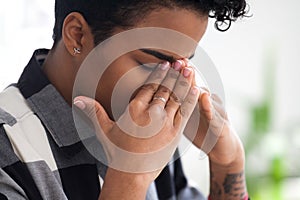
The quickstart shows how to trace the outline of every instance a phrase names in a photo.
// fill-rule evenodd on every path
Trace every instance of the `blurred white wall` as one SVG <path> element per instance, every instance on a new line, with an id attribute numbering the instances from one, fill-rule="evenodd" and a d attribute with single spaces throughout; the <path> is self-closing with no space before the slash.
<path id="1" fill-rule="evenodd" d="M 266 0 L 262 1 L 254 0 L 249 0 L 253 17 L 245 19 L 234 24 L 230 30 L 224 33 L 220 33 L 214 30 L 211 25 L 208 31 L 202 45 L 215 62 L 223 79 L 226 91 L 228 107 L 233 106 L 232 112 L 244 103 L 258 101 L 268 92 L 263 90 L 266 63 L 270 53 L 274 57 L 275 63 L 272 69 L 275 73 L 276 81 L 276 92 L 273 97 L 276 102 L 274 120 L 274 128 L 283 128 L 288 124 L 300 120 L 300 97 L 299 93 L 300 81 L 298 77 L 300 70 L 300 59 L 299 55 L 300 51 L 300 14 L 299 10 L 300 6 L 300 2 L 296 0 L 288 0 L 284 1 L 276 0 Z M 238 121 L 241 115 L 231 115 L 234 120 Z"/>
<path id="2" fill-rule="evenodd" d="M 289 137 L 290 132 L 284 132 L 291 126 L 300 128 L 300 97 L 299 93 L 300 79 L 300 36 L 300 2 L 296 0 L 288 0 L 284 1 L 276 0 L 249 0 L 252 17 L 246 18 L 233 24 L 229 31 L 221 33 L 214 29 L 212 20 L 201 45 L 214 61 L 222 77 L 226 93 L 226 103 L 232 121 L 241 137 L 245 139 L 245 133 L 249 128 L 249 118 L 247 114 L 249 105 L 260 101 L 267 95 L 274 100 L 272 120 L 273 129 L 276 133 L 273 137 Z M 0 90 L 11 83 L 16 82 L 23 68 L 27 63 L 35 48 L 51 48 L 52 42 L 52 29 L 54 22 L 54 0 L 10 0 L 0 7 Z M 208 174 L 202 175 L 202 170 L 207 170 L 207 162 L 198 160 L 198 151 L 194 149 L 184 156 L 186 172 L 208 193 Z M 264 88 L 265 82 L 265 75 L 270 73 L 270 69 L 275 74 L 275 90 L 272 95 Z M 270 57 L 274 60 L 274 65 L 267 69 L 265 69 Z M 295 156 L 300 153 L 299 141 L 296 148 Z"/>
<path id="3" fill-rule="evenodd" d="M 51 48 L 52 42 L 52 30 L 54 22 L 54 1 L 50 0 L 11 0 L 5 2 L 5 7 L 4 5 L 0 7 L 0 58 L 1 62 L 0 69 L 0 88 L 2 89 L 9 84 L 17 81 L 20 74 L 32 55 L 33 51 L 37 48 L 45 47 L 47 48 Z"/>

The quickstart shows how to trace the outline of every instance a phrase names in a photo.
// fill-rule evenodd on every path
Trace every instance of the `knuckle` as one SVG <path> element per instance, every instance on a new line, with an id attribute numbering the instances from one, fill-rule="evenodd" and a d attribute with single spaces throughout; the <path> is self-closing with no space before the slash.
<path id="1" fill-rule="evenodd" d="M 187 104 L 193 105 L 195 103 L 195 99 L 191 98 L 187 98 L 186 100 Z"/>
<path id="2" fill-rule="evenodd" d="M 95 104 L 94 107 L 95 114 L 100 114 L 100 110 L 99 106 Z M 92 110 L 92 109 L 91 108 L 91 110 Z"/>
<path id="3" fill-rule="evenodd" d="M 141 88 L 141 90 L 144 90 L 149 91 L 150 90 L 152 92 L 156 92 L 157 88 L 158 87 L 154 84 L 145 84 L 147 85 L 143 85 Z"/>
<path id="4" fill-rule="evenodd" d="M 140 109 L 145 107 L 145 104 L 142 100 L 138 99 L 134 99 L 130 102 L 129 106 L 133 108 Z"/>
<path id="5" fill-rule="evenodd" d="M 162 80 L 164 78 L 164 74 L 160 73 L 156 73 L 152 75 L 154 76 L 152 77 L 154 81 L 158 80 Z"/>
<path id="6" fill-rule="evenodd" d="M 212 100 L 213 100 L 220 104 L 221 106 L 223 103 L 223 102 L 221 98 L 216 94 L 212 93 L 214 94 L 211 94 L 211 96 Z"/>
<path id="7" fill-rule="evenodd" d="M 86 116 L 88 116 L 89 118 L 93 118 L 92 117 L 93 110 L 89 108 L 88 109 L 87 108 L 85 112 Z"/>
<path id="8" fill-rule="evenodd" d="M 93 106 L 88 107 L 85 112 L 85 113 L 87 116 L 89 118 L 93 121 L 97 119 L 98 114 L 100 114 L 100 110 L 98 106 L 97 105 L 93 105 Z"/>
<path id="9" fill-rule="evenodd" d="M 190 85 L 187 81 L 181 80 L 183 81 L 179 81 L 179 84 L 180 86 L 188 88 Z"/>
<path id="10" fill-rule="evenodd" d="M 181 107 L 180 112 L 181 116 L 184 117 L 187 115 L 186 109 L 182 108 Z"/>
<path id="11" fill-rule="evenodd" d="M 171 100 L 176 103 L 180 104 L 182 100 L 174 93 L 172 93 L 170 97 Z"/>
<path id="12" fill-rule="evenodd" d="M 169 94 L 171 92 L 169 88 L 168 90 L 168 88 L 164 86 L 160 86 L 159 91 L 160 92 L 164 94 Z"/>
<path id="13" fill-rule="evenodd" d="M 176 79 L 178 78 L 179 72 L 175 71 L 172 71 L 168 73 L 167 78 Z"/>
<path id="14" fill-rule="evenodd" d="M 165 124 L 165 128 L 170 129 L 173 127 L 173 120 L 172 122 L 171 117 L 168 113 L 168 120 L 166 120 Z"/>

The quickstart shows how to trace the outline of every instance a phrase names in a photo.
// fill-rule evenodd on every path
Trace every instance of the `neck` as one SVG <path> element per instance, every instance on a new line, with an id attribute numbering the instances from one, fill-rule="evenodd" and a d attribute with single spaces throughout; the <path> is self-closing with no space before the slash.
<path id="1" fill-rule="evenodd" d="M 65 47 L 62 43 L 58 43 L 56 46 L 51 49 L 43 65 L 43 70 L 45 74 L 51 83 L 62 96 L 69 105 L 72 105 L 72 93 L 74 81 L 76 75 L 76 71 L 77 67 L 75 62 L 72 58 L 72 57 L 68 52 Z"/>

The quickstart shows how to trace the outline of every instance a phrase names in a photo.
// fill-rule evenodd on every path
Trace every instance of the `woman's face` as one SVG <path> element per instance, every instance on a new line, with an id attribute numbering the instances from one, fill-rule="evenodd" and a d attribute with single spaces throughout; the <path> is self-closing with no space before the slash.
<path id="1" fill-rule="evenodd" d="M 153 51 L 146 51 L 136 50 L 123 55 L 114 61 L 106 70 L 100 79 L 96 94 L 96 100 L 100 102 L 106 110 L 112 119 L 112 93 L 117 93 L 118 99 L 125 99 L 120 97 L 128 95 L 133 96 L 132 92 L 128 93 L 130 91 L 135 91 L 140 85 L 144 83 L 151 71 L 151 66 L 141 66 L 139 65 L 150 63 L 160 63 L 164 61 L 169 57 L 176 60 L 184 58 L 172 53 L 156 49 Z M 206 30 L 208 18 L 207 16 L 201 16 L 195 12 L 184 9 L 165 9 L 167 8 L 154 11 L 147 16 L 136 25 L 136 28 L 149 27 L 159 27 L 173 30 L 186 35 L 195 41 L 199 42 Z M 124 109 L 128 103 L 119 101 L 117 104 L 113 104 L 113 106 L 117 106 L 119 111 Z M 186 56 L 186 58 L 192 56 L 194 49 L 187 49 Z M 157 56 L 157 54 L 161 54 L 165 56 Z M 176 44 L 176 40 L 172 43 Z"/>

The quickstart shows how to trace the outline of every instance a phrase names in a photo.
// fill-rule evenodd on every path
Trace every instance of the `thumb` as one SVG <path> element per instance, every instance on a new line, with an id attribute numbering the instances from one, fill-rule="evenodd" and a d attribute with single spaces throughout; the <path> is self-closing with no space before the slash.
<path id="1" fill-rule="evenodd" d="M 111 129 L 114 123 L 110 119 L 105 110 L 100 103 L 93 99 L 88 97 L 81 96 L 74 98 L 74 105 L 85 113 L 86 116 L 91 119 L 94 124 L 95 128 L 96 127 L 99 125 L 100 125 L 102 130 L 106 133 Z"/>

